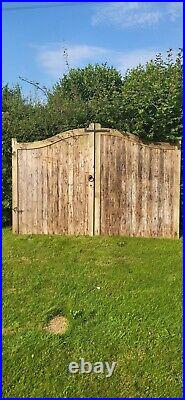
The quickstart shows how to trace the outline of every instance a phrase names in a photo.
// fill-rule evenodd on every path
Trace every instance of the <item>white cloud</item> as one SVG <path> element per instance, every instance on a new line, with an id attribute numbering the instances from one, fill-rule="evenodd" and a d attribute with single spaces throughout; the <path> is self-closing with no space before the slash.
<path id="1" fill-rule="evenodd" d="M 48 73 L 54 76 L 58 76 L 66 72 L 66 59 L 64 55 L 64 46 L 59 45 L 52 48 L 51 46 L 47 47 L 46 46 L 36 47 L 38 51 L 37 58 L 39 62 Z M 103 48 L 94 46 L 82 45 L 74 45 L 72 46 L 67 46 L 67 59 L 69 66 L 73 68 L 83 65 L 83 63 L 92 62 L 96 62 L 103 57 L 107 56 L 107 50 Z"/>
<path id="2" fill-rule="evenodd" d="M 180 17 L 182 18 L 183 14 L 183 3 L 181 2 L 169 2 L 168 4 L 168 8 L 167 10 L 169 17 L 171 21 L 175 21 L 176 19 Z"/>
<path id="3" fill-rule="evenodd" d="M 129 51 L 116 51 L 106 48 L 95 46 L 89 46 L 85 44 L 83 45 L 74 45 L 66 46 L 67 48 L 68 60 L 70 68 L 82 67 L 90 63 L 94 64 L 97 63 L 103 63 L 107 62 L 109 66 L 110 65 L 115 67 L 120 70 L 123 75 L 126 70 L 132 68 L 136 66 L 140 63 L 143 64 L 150 60 L 154 58 L 159 51 L 159 49 L 152 48 L 146 49 L 140 49 Z M 63 53 L 64 49 L 61 45 L 47 46 L 36 47 L 37 53 L 37 58 L 38 62 L 43 69 L 50 75 L 56 78 L 61 77 L 67 70 L 65 58 Z M 160 49 L 161 52 L 164 53 L 164 49 Z"/>
<path id="4" fill-rule="evenodd" d="M 146 27 L 158 24 L 159 22 L 167 20 L 170 21 L 174 21 L 182 15 L 182 11 L 183 3 L 167 2 L 117 2 L 101 5 L 97 5 L 96 10 L 92 16 L 92 25 L 109 24 L 115 25 L 119 28 Z"/>
<path id="5" fill-rule="evenodd" d="M 136 50 L 124 53 L 120 53 L 117 58 L 118 66 L 122 74 L 124 74 L 128 68 L 129 69 L 130 69 L 139 65 L 140 64 L 144 64 L 152 59 L 154 59 L 158 51 L 153 49 L 139 49 L 141 50 Z"/>

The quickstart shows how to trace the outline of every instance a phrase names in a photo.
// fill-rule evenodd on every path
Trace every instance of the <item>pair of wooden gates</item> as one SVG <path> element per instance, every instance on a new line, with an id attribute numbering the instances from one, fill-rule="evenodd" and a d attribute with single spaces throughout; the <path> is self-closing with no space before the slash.
<path id="1" fill-rule="evenodd" d="M 13 200 L 13 233 L 32 234 L 109 235 L 178 237 L 179 233 L 180 162 L 180 151 L 178 145 L 171 145 L 167 143 L 145 143 L 133 135 L 120 133 L 116 130 L 104 128 L 99 124 L 91 123 L 89 128 L 71 130 L 42 141 L 27 143 L 19 143 L 12 138 L 13 153 L 12 158 Z"/>

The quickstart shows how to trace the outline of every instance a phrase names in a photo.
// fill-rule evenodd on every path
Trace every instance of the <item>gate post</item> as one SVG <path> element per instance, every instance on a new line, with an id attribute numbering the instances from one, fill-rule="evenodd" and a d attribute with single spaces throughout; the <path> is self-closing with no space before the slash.
<path id="1" fill-rule="evenodd" d="M 18 164 L 17 153 L 17 140 L 13 138 L 12 139 L 12 229 L 14 234 L 18 233 L 18 196 L 17 179 L 18 167 L 17 162 Z"/>

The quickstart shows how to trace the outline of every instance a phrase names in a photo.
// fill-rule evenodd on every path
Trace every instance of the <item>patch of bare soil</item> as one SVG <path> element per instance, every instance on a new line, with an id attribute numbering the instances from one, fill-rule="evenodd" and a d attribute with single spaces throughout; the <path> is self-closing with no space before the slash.
<path id="1" fill-rule="evenodd" d="M 67 331 L 68 327 L 68 321 L 66 317 L 58 315 L 53 318 L 45 328 L 46 331 L 50 333 L 57 334 L 63 334 Z"/>

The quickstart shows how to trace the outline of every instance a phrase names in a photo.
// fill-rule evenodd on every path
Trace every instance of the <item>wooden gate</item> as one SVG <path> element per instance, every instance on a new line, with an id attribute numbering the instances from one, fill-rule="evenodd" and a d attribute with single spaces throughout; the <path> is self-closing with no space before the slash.
<path id="1" fill-rule="evenodd" d="M 13 202 L 13 232 L 25 234 L 48 234 L 115 235 L 159 237 L 179 237 L 180 165 L 180 150 L 178 145 L 171 145 L 167 143 L 145 143 L 135 136 L 130 134 L 122 133 L 112 129 L 102 128 L 100 124 L 92 123 L 88 128 L 71 130 L 42 141 L 29 143 L 19 143 L 12 138 L 13 153 L 12 158 Z"/>

